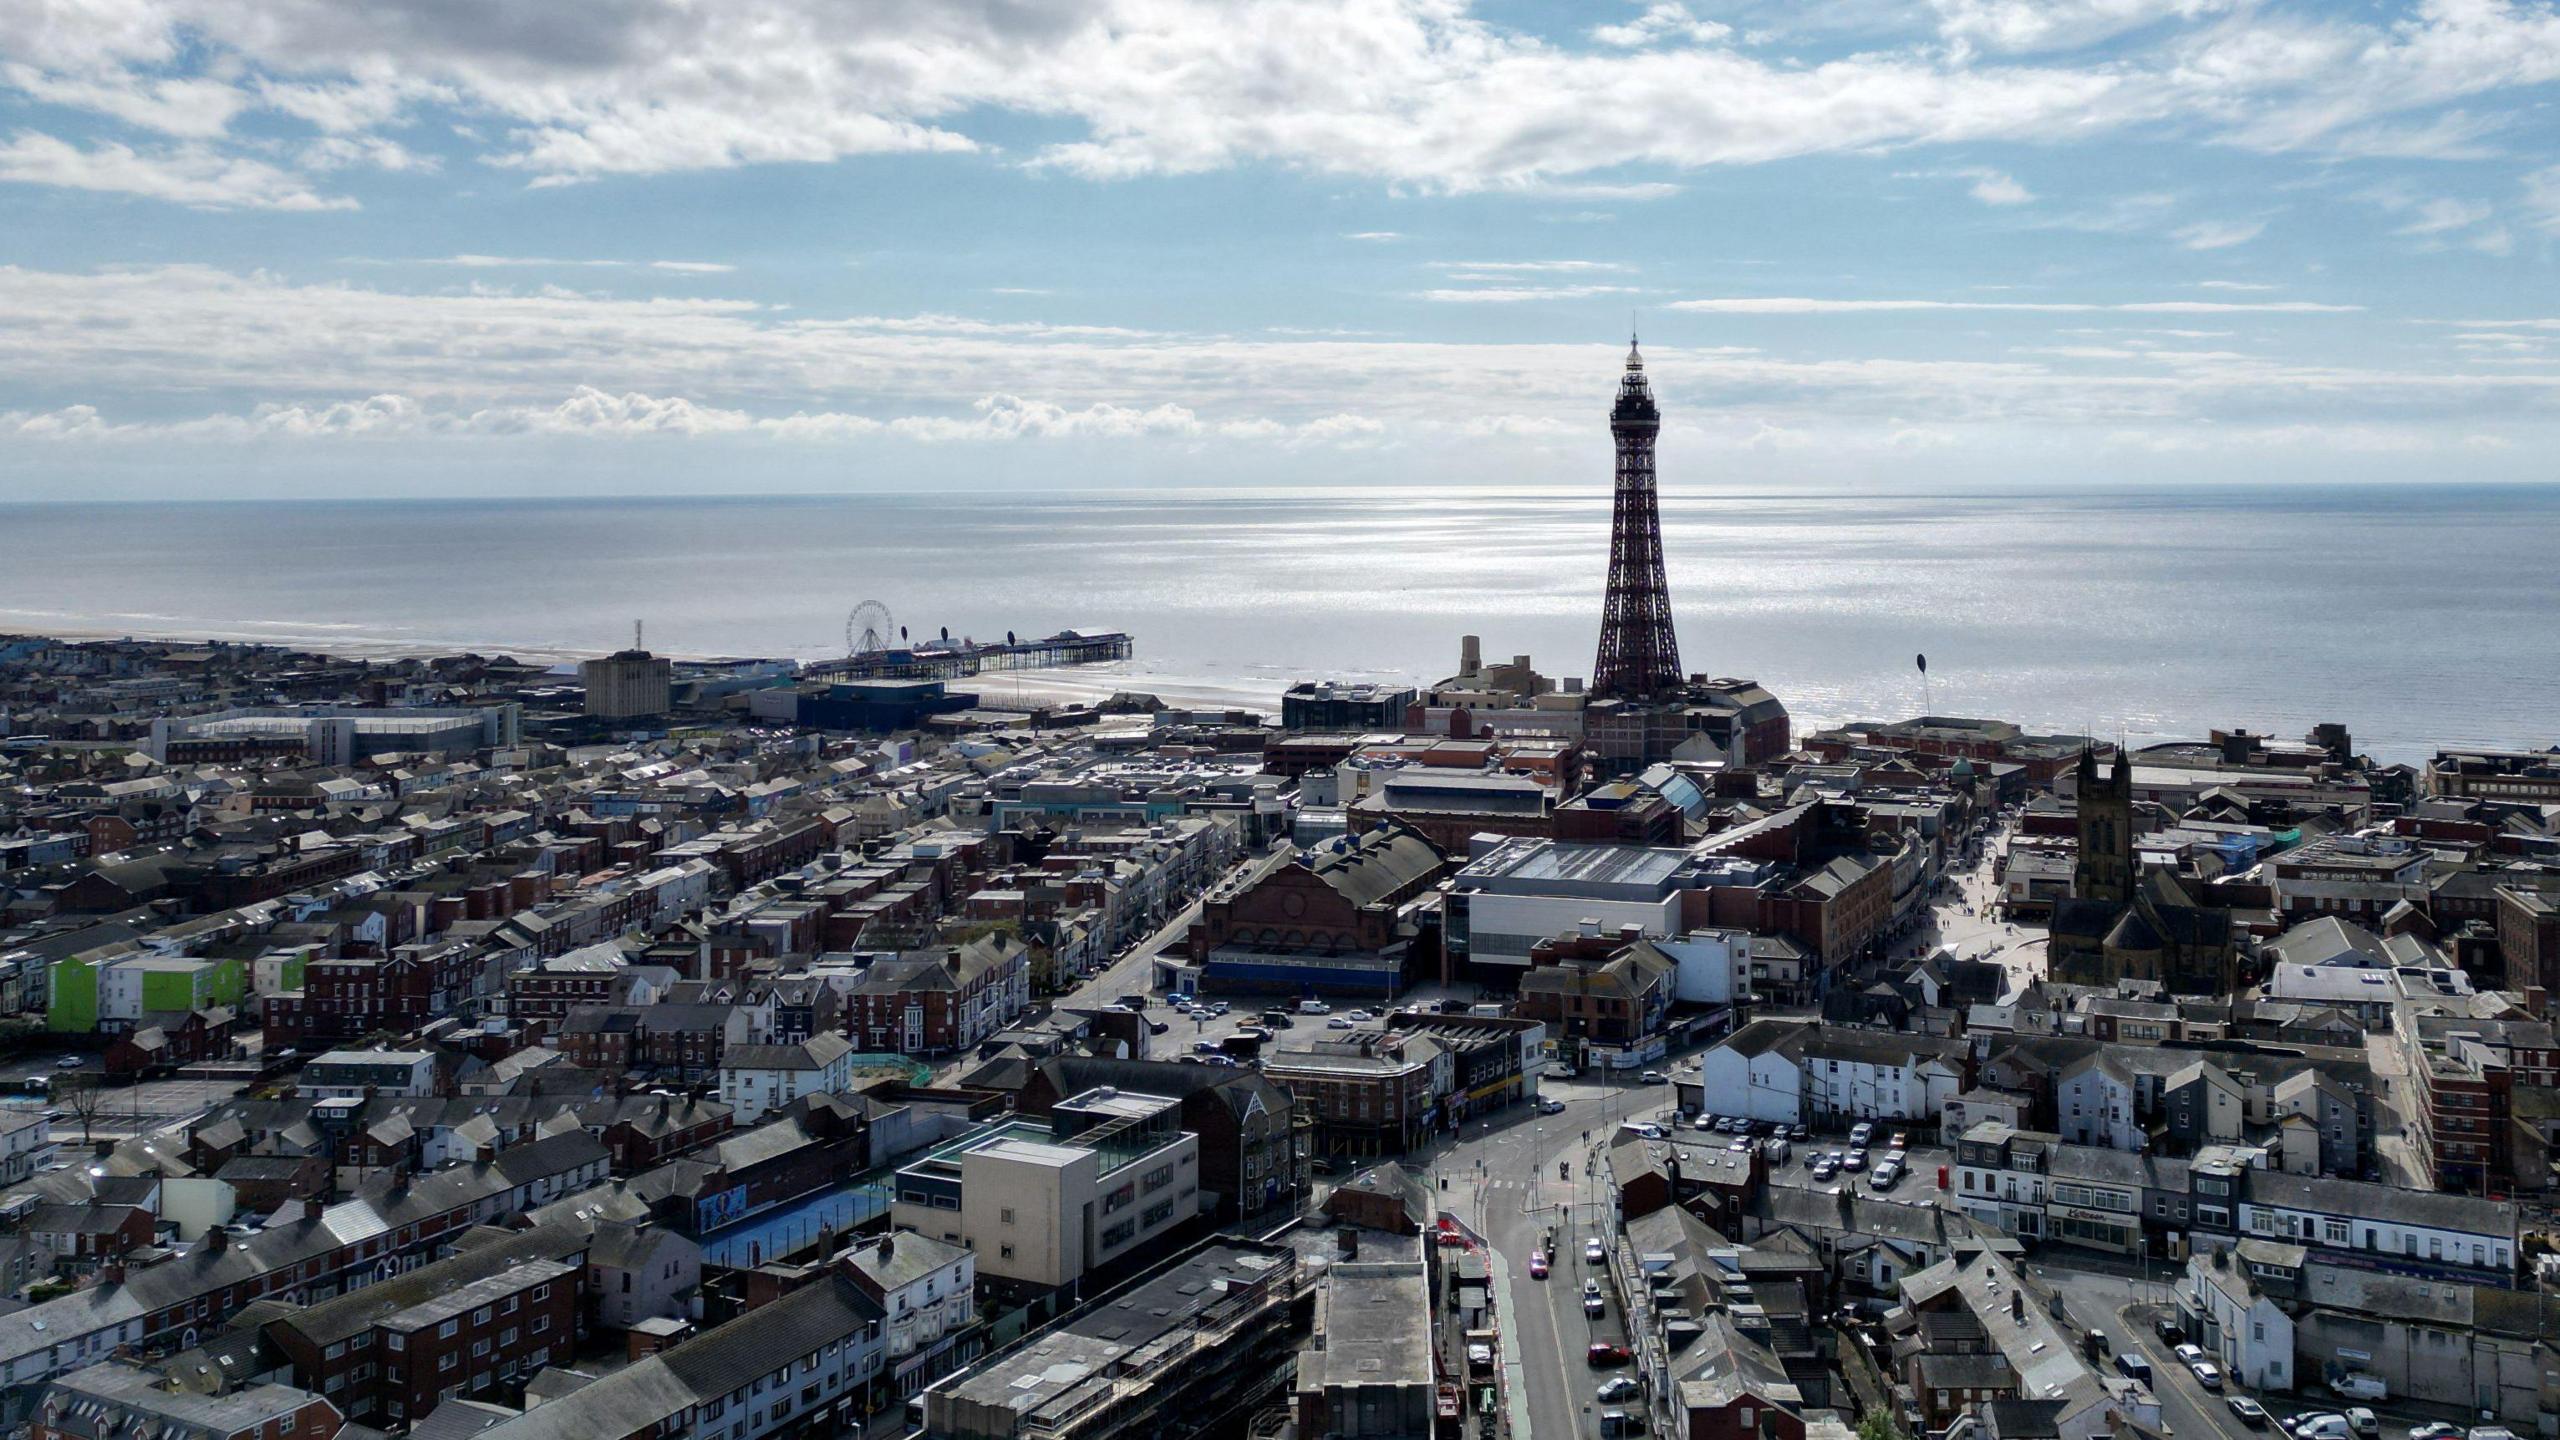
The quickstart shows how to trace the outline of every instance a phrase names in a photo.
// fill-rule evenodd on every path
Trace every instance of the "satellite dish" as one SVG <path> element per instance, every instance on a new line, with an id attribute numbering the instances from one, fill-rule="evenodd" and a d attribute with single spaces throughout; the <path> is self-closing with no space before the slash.
<path id="1" fill-rule="evenodd" d="M 859 655 L 888 649 L 887 637 L 891 624 L 891 615 L 885 604 L 876 600 L 862 601 L 850 614 L 846 624 L 845 643 L 848 654 Z M 899 632 L 902 640 L 905 632 L 901 628 Z"/>

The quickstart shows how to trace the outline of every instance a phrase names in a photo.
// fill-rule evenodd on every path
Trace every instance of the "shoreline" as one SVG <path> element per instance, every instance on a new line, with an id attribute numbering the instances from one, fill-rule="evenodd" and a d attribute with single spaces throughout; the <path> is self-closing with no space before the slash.
<path id="1" fill-rule="evenodd" d="M 1144 669 L 1145 661 L 1117 661 L 1100 664 L 989 672 L 950 683 L 957 692 L 978 694 L 980 709 L 1003 710 L 1016 700 L 1091 704 L 1124 692 L 1152 694 L 1173 709 L 1255 709 L 1276 714 L 1286 681 L 1274 680 L 1267 691 L 1235 682 Z M 131 641 L 141 643 L 262 645 L 344 659 L 378 662 L 429 659 L 466 653 L 561 665 L 609 656 L 610 650 L 477 642 L 434 643 L 374 636 L 334 636 L 283 624 L 266 633 L 254 628 L 157 627 L 107 628 L 93 624 L 0 630 L 68 642 Z M 811 656 L 655 652 L 680 664 L 762 659 L 807 663 Z"/>

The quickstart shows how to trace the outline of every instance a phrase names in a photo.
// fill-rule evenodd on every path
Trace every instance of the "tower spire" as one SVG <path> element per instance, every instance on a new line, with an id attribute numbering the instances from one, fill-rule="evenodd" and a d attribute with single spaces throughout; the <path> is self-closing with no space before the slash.
<path id="1" fill-rule="evenodd" d="M 1682 680 L 1663 561 L 1655 480 L 1654 445 L 1661 425 L 1631 321 L 1631 344 L 1611 417 L 1616 460 L 1610 564 L 1601 637 L 1593 674 L 1592 693 L 1596 699 L 1645 699 L 1678 690 Z"/>

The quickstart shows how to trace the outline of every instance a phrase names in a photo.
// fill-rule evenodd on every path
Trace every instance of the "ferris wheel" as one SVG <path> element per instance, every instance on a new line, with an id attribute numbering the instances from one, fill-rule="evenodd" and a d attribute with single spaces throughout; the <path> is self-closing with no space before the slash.
<path id="1" fill-rule="evenodd" d="M 848 654 L 857 655 L 886 650 L 891 644 L 893 629 L 891 613 L 882 601 L 864 600 L 851 611 L 846 622 L 845 643 Z"/>

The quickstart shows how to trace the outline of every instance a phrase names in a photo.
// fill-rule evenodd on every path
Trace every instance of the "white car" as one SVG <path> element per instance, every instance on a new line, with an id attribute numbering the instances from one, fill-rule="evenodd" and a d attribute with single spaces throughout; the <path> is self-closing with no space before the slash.
<path id="1" fill-rule="evenodd" d="M 1597 1389 L 1596 1398 L 1603 1403 L 1632 1398 L 1640 1392 L 1640 1385 L 1631 1377 L 1619 1376 L 1602 1383 Z"/>
<path id="2" fill-rule="evenodd" d="M 1602 1241 L 1597 1238 L 1586 1239 L 1584 1247 L 1584 1257 L 1587 1263 L 1598 1264 L 1605 1259 L 1605 1248 Z"/>
<path id="3" fill-rule="evenodd" d="M 1327 1023 L 1329 1029 L 1350 1029 L 1355 1027 L 1355 1023 L 1351 1017 L 1342 1015 L 1330 1016 Z"/>
<path id="4" fill-rule="evenodd" d="M 2208 1358 L 2200 1348 L 2192 1344 L 2177 1346 L 2176 1356 L 2190 1371 L 2200 1385 L 2209 1390 L 2219 1390 L 2223 1383 L 2223 1375 L 2218 1365 Z"/>

